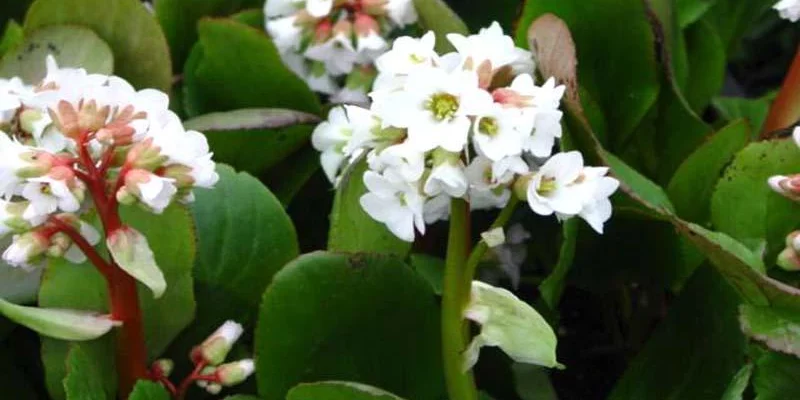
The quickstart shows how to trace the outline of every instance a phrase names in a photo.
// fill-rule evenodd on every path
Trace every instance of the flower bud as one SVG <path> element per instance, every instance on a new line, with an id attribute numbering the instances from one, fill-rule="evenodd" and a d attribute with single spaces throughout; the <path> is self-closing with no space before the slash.
<path id="1" fill-rule="evenodd" d="M 163 169 L 162 176 L 166 178 L 173 179 L 176 187 L 181 188 L 191 188 L 194 186 L 195 180 L 192 174 L 192 168 L 181 164 L 173 164 Z"/>
<path id="2" fill-rule="evenodd" d="M 92 99 L 87 102 L 82 99 L 79 103 L 79 108 L 77 116 L 78 120 L 78 124 L 82 130 L 89 132 L 95 132 L 105 125 L 109 115 L 110 109 L 109 105 L 98 108 L 96 101 Z"/>
<path id="3" fill-rule="evenodd" d="M 204 362 L 210 365 L 218 365 L 223 362 L 234 344 L 243 333 L 243 326 L 233 321 L 227 321 L 202 343 L 191 351 L 190 358 L 195 362 Z"/>
<path id="4" fill-rule="evenodd" d="M 25 132 L 30 134 L 35 137 L 40 137 L 46 127 L 49 126 L 52 121 L 39 110 L 27 108 L 23 110 L 20 114 L 19 118 L 20 128 Z"/>
<path id="5" fill-rule="evenodd" d="M 177 191 L 175 185 L 175 179 L 156 175 L 146 170 L 140 169 L 132 169 L 125 174 L 124 179 L 124 186 L 115 194 L 120 202 L 129 202 L 128 195 L 134 196 L 152 211 L 158 214 L 162 213 L 164 209 L 168 207 Z"/>
<path id="6" fill-rule="evenodd" d="M 367 14 L 363 13 L 356 13 L 355 18 L 353 25 L 354 30 L 358 36 L 366 36 L 372 33 L 379 33 L 380 27 L 377 21 L 371 16 Z"/>
<path id="7" fill-rule="evenodd" d="M 218 378 L 218 382 L 222 385 L 227 386 L 233 386 L 244 382 L 255 370 L 255 365 L 253 359 L 245 359 L 234 362 L 225 364 L 218 367 L 215 374 Z"/>
<path id="8" fill-rule="evenodd" d="M 170 359 L 159 359 L 152 363 L 151 369 L 156 376 L 161 377 L 168 377 L 172 372 L 174 368 L 174 362 Z"/>
<path id="9" fill-rule="evenodd" d="M 15 175 L 20 178 L 26 179 L 33 178 L 37 178 L 47 174 L 53 168 L 55 161 L 55 157 L 47 152 L 34 150 L 18 154 L 19 159 L 16 163 Z"/>
<path id="10" fill-rule="evenodd" d="M 361 2 L 362 10 L 366 13 L 375 16 L 384 16 L 387 12 L 387 6 L 390 0 L 362 0 Z"/>
<path id="11" fill-rule="evenodd" d="M 126 162 L 131 168 L 142 169 L 152 171 L 160 167 L 168 160 L 167 156 L 162 155 L 160 147 L 153 145 L 153 138 L 148 138 L 133 146 L 128 153 L 126 157 Z"/>
<path id="12" fill-rule="evenodd" d="M 770 177 L 768 181 L 769 186 L 776 192 L 792 200 L 800 200 L 800 174 L 794 174 L 796 175 L 786 176 L 778 175 Z"/>
<path id="13" fill-rule="evenodd" d="M 65 234 L 61 232 L 59 232 L 50 237 L 50 245 L 46 252 L 47 255 L 51 257 L 58 258 L 63 257 L 67 250 L 68 250 L 72 243 L 71 239 Z"/>
<path id="14" fill-rule="evenodd" d="M 317 24 L 314 30 L 313 43 L 317 44 L 324 43 L 332 37 L 332 30 L 333 26 L 329 19 L 324 19 Z"/>
<path id="15" fill-rule="evenodd" d="M 220 393 L 222 389 L 222 385 L 221 385 L 217 383 L 209 383 L 205 388 L 205 389 L 209 394 L 216 395 Z"/>
<path id="16" fill-rule="evenodd" d="M 32 261 L 45 253 L 50 248 L 50 241 L 47 236 L 37 231 L 34 231 L 19 235 L 14 236 L 13 242 L 4 252 L 2 257 L 9 265 L 17 267 L 29 267 Z"/>
<path id="17" fill-rule="evenodd" d="M 792 247 L 788 247 L 779 253 L 776 264 L 783 269 L 789 271 L 800 271 L 800 259 L 797 252 Z"/>

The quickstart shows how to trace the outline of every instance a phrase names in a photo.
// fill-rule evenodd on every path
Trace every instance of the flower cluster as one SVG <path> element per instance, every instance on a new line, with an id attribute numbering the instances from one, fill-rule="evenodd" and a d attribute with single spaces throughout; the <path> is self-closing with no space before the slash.
<path id="1" fill-rule="evenodd" d="M 773 6 L 773 9 L 777 10 L 782 18 L 786 19 L 792 22 L 800 21 L 800 0 L 781 0 Z"/>
<path id="2" fill-rule="evenodd" d="M 337 103 L 364 104 L 368 102 L 367 94 L 375 76 L 374 60 L 388 49 L 387 38 L 397 29 L 413 23 L 418 19 L 411 0 L 268 0 L 264 7 L 266 29 L 276 44 L 286 65 L 305 80 L 314 91 L 330 95 L 332 101 Z"/>
<path id="3" fill-rule="evenodd" d="M 14 239 L 3 255 L 4 260 L 14 266 L 31 266 L 44 256 L 64 257 L 74 262 L 82 262 L 86 255 L 75 246 L 96 244 L 101 237 L 90 224 L 80 219 L 87 212 L 86 199 L 91 196 L 98 214 L 116 214 L 116 204 L 138 204 L 155 213 L 161 213 L 173 200 L 192 201 L 192 187 L 211 187 L 218 179 L 205 136 L 198 132 L 185 130 L 177 116 L 168 109 L 168 95 L 150 88 L 138 91 L 120 77 L 91 74 L 82 69 L 59 68 L 52 57 L 48 57 L 46 78 L 34 85 L 27 85 L 17 78 L 0 81 L 0 158 L 0 235 L 14 234 Z"/>
<path id="4" fill-rule="evenodd" d="M 800 231 L 794 231 L 787 236 L 786 241 L 786 248 L 778 255 L 777 264 L 784 269 L 792 271 L 800 271 Z M 800 174 L 795 174 L 791 175 L 776 175 L 768 178 L 768 184 L 772 190 L 795 202 L 800 201 Z M 796 145 L 800 148 L 800 125 L 793 130 L 793 138 Z"/>
<path id="5" fill-rule="evenodd" d="M 533 212 L 543 215 L 556 214 L 560 219 L 581 216 L 598 232 L 611 214 L 610 196 L 618 186 L 618 181 L 606 176 L 607 168 L 584 167 L 580 152 L 552 154 L 556 140 L 561 134 L 559 103 L 565 89 L 551 78 L 540 86 L 534 84 L 531 53 L 518 48 L 495 22 L 475 35 L 448 34 L 447 38 L 457 51 L 442 55 L 434 52 L 435 38 L 431 31 L 419 39 L 404 36 L 395 41 L 391 50 L 377 59 L 378 76 L 370 96 L 373 102 L 369 110 L 350 105 L 332 109 L 328 120 L 317 127 L 312 137 L 313 146 L 320 151 L 323 168 L 331 181 L 336 182 L 344 166 L 364 156 L 369 167 L 363 178 L 368 191 L 360 200 L 362 207 L 372 218 L 383 223 L 397 236 L 406 241 L 413 241 L 416 230 L 424 234 L 426 223 L 448 218 L 450 200 L 454 198 L 468 199 L 472 209 L 503 208 L 514 193 L 527 200 Z"/>

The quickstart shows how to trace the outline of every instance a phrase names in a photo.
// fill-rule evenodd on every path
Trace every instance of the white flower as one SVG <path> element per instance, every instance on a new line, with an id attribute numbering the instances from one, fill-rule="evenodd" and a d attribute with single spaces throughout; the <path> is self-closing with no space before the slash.
<path id="1" fill-rule="evenodd" d="M 558 108 L 566 87 L 562 85 L 556 86 L 553 78 L 548 79 L 543 86 L 539 87 L 535 85 L 531 76 L 526 74 L 516 76 L 509 87 L 495 90 L 493 94 L 494 99 L 510 110 L 519 110 L 522 114 L 525 125 L 520 125 L 520 130 L 527 133 L 524 145 L 525 150 L 537 157 L 546 157 L 550 155 L 556 139 L 561 137 L 562 133 L 560 122 L 563 113 Z"/>
<path id="2" fill-rule="evenodd" d="M 360 198 L 360 203 L 365 212 L 377 221 L 385 224 L 390 231 L 400 239 L 410 242 L 414 240 L 414 229 L 424 235 L 425 225 L 423 217 L 423 211 L 424 199 L 416 185 L 405 181 L 396 176 L 379 174 L 371 171 L 366 171 L 363 178 L 366 186 L 369 191 Z"/>
<path id="3" fill-rule="evenodd" d="M 786 19 L 792 22 L 797 22 L 800 18 L 800 0 L 781 0 L 773 6 L 773 9 L 777 10 L 782 18 Z"/>
<path id="4" fill-rule="evenodd" d="M 368 161 L 370 169 L 374 171 L 387 173 L 395 175 L 408 182 L 413 182 L 420 179 L 425 169 L 425 160 L 424 153 L 412 146 L 407 142 L 390 146 L 379 152 L 372 151 L 368 155 Z"/>
<path id="5" fill-rule="evenodd" d="M 799 147 L 800 145 L 800 126 L 798 126 L 794 128 L 793 134 L 793 138 L 795 142 Z"/>
<path id="6" fill-rule="evenodd" d="M 10 121 L 14 116 L 17 110 L 22 106 L 24 101 L 34 94 L 32 89 L 24 84 L 21 79 L 15 77 L 10 79 L 0 79 L 0 123 L 5 123 Z"/>
<path id="7" fill-rule="evenodd" d="M 426 194 L 430 196 L 435 196 L 444 193 L 453 198 L 461 198 L 466 194 L 468 187 L 468 182 L 464 170 L 464 165 L 459 161 L 455 163 L 447 162 L 443 162 L 433 167 L 426 181 L 423 189 Z"/>
<path id="8" fill-rule="evenodd" d="M 2 256 L 3 260 L 12 267 L 18 267 L 26 269 L 31 269 L 35 267 L 30 262 L 46 251 L 49 246 L 49 241 L 41 235 L 35 232 L 29 232 L 21 235 L 14 235 L 11 245 L 7 247 Z"/>
<path id="9" fill-rule="evenodd" d="M 424 223 L 431 224 L 441 220 L 445 220 L 449 218 L 451 198 L 448 194 L 443 193 L 439 195 L 430 198 L 425 202 L 423 210 Z"/>
<path id="10" fill-rule="evenodd" d="M 333 5 L 333 0 L 306 0 L 306 11 L 313 17 L 319 18 L 327 16 L 331 12 Z"/>
<path id="11" fill-rule="evenodd" d="M 264 5 L 264 15 L 268 18 L 283 16 L 297 12 L 299 9 L 303 8 L 303 4 L 304 0 L 267 0 Z"/>
<path id="12" fill-rule="evenodd" d="M 493 189 L 503 185 L 509 184 L 514 178 L 515 174 L 527 172 L 527 166 L 521 158 L 517 157 L 511 157 L 494 162 L 487 158 L 482 156 L 474 157 L 470 164 L 466 169 L 466 174 L 471 186 L 482 189 Z"/>
<path id="13" fill-rule="evenodd" d="M 356 49 L 358 56 L 358 61 L 364 63 L 370 62 L 374 60 L 384 52 L 388 45 L 386 41 L 376 31 L 370 31 L 364 35 L 357 36 L 356 41 L 357 42 Z"/>
<path id="14" fill-rule="evenodd" d="M 473 129 L 473 139 L 478 151 L 483 155 L 494 161 L 510 156 L 516 156 L 522 153 L 524 144 L 532 129 L 532 118 L 527 118 L 517 109 L 506 108 L 497 103 L 492 103 L 482 113 L 478 114 Z"/>
<path id="15" fill-rule="evenodd" d="M 429 67 L 436 63 L 439 58 L 438 54 L 434 51 L 435 41 L 435 37 L 434 32 L 430 31 L 418 39 L 405 36 L 398 38 L 393 42 L 392 49 L 376 59 L 375 65 L 381 73 L 390 75 L 407 74 L 419 68 Z"/>
<path id="16" fill-rule="evenodd" d="M 503 208 L 508 202 L 511 195 L 511 191 L 504 187 L 498 187 L 493 189 L 476 187 L 470 187 L 468 194 L 469 196 L 471 210 L 478 210 L 498 208 Z"/>
<path id="17" fill-rule="evenodd" d="M 361 88 L 352 88 L 345 87 L 340 90 L 331 96 L 329 99 L 331 103 L 342 104 L 347 104 L 363 106 L 367 106 L 369 103 L 369 98 L 365 90 Z"/>
<path id="18" fill-rule="evenodd" d="M 30 202 L 22 217 L 29 220 L 41 216 L 48 215 L 60 209 L 65 212 L 77 212 L 80 208 L 80 201 L 73 192 L 69 186 L 67 180 L 55 179 L 49 176 L 28 179 L 22 188 L 21 195 Z"/>
<path id="19" fill-rule="evenodd" d="M 82 221 L 80 221 L 79 233 L 85 238 L 88 243 L 94 246 L 100 242 L 101 236 L 99 232 L 91 225 Z M 64 254 L 64 258 L 74 264 L 80 264 L 86 261 L 86 256 L 80 248 L 73 243 Z"/>
<path id="20" fill-rule="evenodd" d="M 608 169 L 604 167 L 584 167 L 581 154 L 577 151 L 555 154 L 534 174 L 529 183 L 527 194 L 528 204 L 535 213 L 542 215 L 549 215 L 555 213 L 561 218 L 567 218 L 572 216 L 579 215 L 589 223 L 591 227 L 602 234 L 602 224 L 611 217 L 611 205 L 608 197 L 618 188 L 619 183 L 616 179 L 605 176 Z"/>
<path id="21" fill-rule="evenodd" d="M 418 17 L 412 0 L 388 0 L 386 7 L 389 17 L 394 23 L 401 27 L 416 22 Z"/>
<path id="22" fill-rule="evenodd" d="M 313 91 L 331 95 L 335 93 L 340 89 L 330 74 L 328 74 L 324 69 L 321 71 L 312 71 L 305 79 L 306 82 Z"/>
<path id="23" fill-rule="evenodd" d="M 292 15 L 271 20 L 265 20 L 265 27 L 267 31 L 272 38 L 277 48 L 282 52 L 286 52 L 292 50 L 296 50 L 299 48 L 302 34 L 302 29 L 298 24 L 296 15 Z"/>
<path id="24" fill-rule="evenodd" d="M 344 105 L 335 107 L 329 112 L 328 119 L 317 126 L 312 134 L 312 146 L 321 152 L 321 161 L 323 170 L 330 181 L 334 182 L 342 162 L 349 157 L 354 158 L 360 155 L 360 149 L 372 139 L 372 130 L 376 121 L 368 110 L 355 106 Z"/>
<path id="25" fill-rule="evenodd" d="M 354 65 L 358 58 L 358 54 L 354 48 L 349 36 L 346 32 L 338 31 L 333 37 L 322 43 L 315 44 L 309 47 L 304 53 L 307 58 L 324 63 L 326 71 L 335 76 L 339 75 L 346 74 L 352 71 Z"/>
<path id="26" fill-rule="evenodd" d="M 135 197 L 157 214 L 161 214 L 169 205 L 177 192 L 174 179 L 162 177 L 145 170 L 135 169 L 127 172 L 125 176 L 125 186 L 116 194 L 118 198 L 124 199 L 125 195 L 129 194 Z"/>
<path id="27" fill-rule="evenodd" d="M 463 62 L 470 64 L 472 68 L 477 68 L 483 63 L 488 61 L 492 71 L 508 65 L 518 64 L 525 66 L 518 69 L 518 73 L 530 67 L 529 73 L 533 71 L 530 52 L 516 47 L 512 38 L 504 34 L 498 22 L 494 22 L 487 28 L 482 28 L 477 35 L 464 36 L 460 34 L 452 33 L 448 34 L 447 38 L 457 50 L 461 57 Z"/>
<path id="28" fill-rule="evenodd" d="M 475 114 L 491 103 L 491 95 L 477 87 L 477 75 L 468 71 L 460 71 L 451 73 L 432 67 L 419 70 L 410 74 L 403 90 L 390 93 L 385 101 L 391 106 L 382 108 L 379 115 L 386 125 L 402 128 L 408 128 L 408 137 L 410 142 L 421 151 L 427 151 L 439 147 L 452 152 L 461 152 L 466 144 L 471 123 L 470 116 Z"/>

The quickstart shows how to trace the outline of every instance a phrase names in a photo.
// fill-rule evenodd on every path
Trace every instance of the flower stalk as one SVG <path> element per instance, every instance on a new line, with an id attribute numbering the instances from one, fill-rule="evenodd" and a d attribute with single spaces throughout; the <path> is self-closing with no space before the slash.
<path id="1" fill-rule="evenodd" d="M 771 133 L 791 126 L 800 120 L 800 93 L 797 89 L 800 85 L 800 47 L 799 45 L 795 56 L 779 92 L 771 106 L 763 127 L 761 135 L 764 138 L 769 137 Z"/>

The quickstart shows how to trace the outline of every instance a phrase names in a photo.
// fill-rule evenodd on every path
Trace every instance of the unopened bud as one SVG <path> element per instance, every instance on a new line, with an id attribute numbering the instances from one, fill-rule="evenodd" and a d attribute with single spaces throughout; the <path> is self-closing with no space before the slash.
<path id="1" fill-rule="evenodd" d="M 225 386 L 233 386 L 244 382 L 255 370 L 255 365 L 253 359 L 246 359 L 224 364 L 218 367 L 215 374 L 218 378 L 219 383 Z"/>
<path id="2" fill-rule="evenodd" d="M 3 254 L 3 259 L 12 266 L 22 267 L 26 267 L 30 265 L 31 261 L 44 254 L 50 247 L 49 238 L 37 231 L 33 231 L 24 234 L 15 236 L 11 245 L 7 248 Z"/>
<path id="3" fill-rule="evenodd" d="M 53 167 L 55 159 L 53 155 L 43 151 L 34 150 L 23 152 L 18 155 L 20 162 L 18 163 L 18 167 L 15 171 L 16 176 L 23 179 L 36 178 L 48 174 Z"/>
<path id="4" fill-rule="evenodd" d="M 151 171 L 161 166 L 167 161 L 168 157 L 162 155 L 160 147 L 153 144 L 152 138 L 148 138 L 133 146 L 128 153 L 126 159 L 127 164 L 134 168 Z"/>
<path id="5" fill-rule="evenodd" d="M 333 36 L 342 35 L 346 38 L 350 38 L 353 33 L 353 24 L 346 19 L 342 19 L 335 24 L 332 29 Z"/>
<path id="6" fill-rule="evenodd" d="M 216 383 L 209 383 L 205 388 L 205 389 L 209 394 L 216 395 L 220 393 L 223 387 L 220 384 Z"/>
<path id="7" fill-rule="evenodd" d="M 192 173 L 192 168 L 184 165 L 174 164 L 163 169 L 162 177 L 174 179 L 174 183 L 177 188 L 191 188 L 195 185 L 195 180 L 191 173 Z"/>
<path id="8" fill-rule="evenodd" d="M 79 103 L 79 108 L 77 116 L 80 129 L 87 132 L 95 132 L 105 125 L 109 115 L 110 110 L 109 106 L 105 106 L 98 108 L 96 101 L 92 99 L 88 101 L 81 100 Z"/>
<path id="9" fill-rule="evenodd" d="M 46 252 L 47 256 L 58 258 L 63 257 L 66 252 L 72 244 L 71 240 L 66 234 L 59 232 L 50 237 L 50 245 Z"/>
<path id="10" fill-rule="evenodd" d="M 230 351 L 233 345 L 243 333 L 243 326 L 233 321 L 227 321 L 202 343 L 192 350 L 190 357 L 194 362 L 204 362 L 210 365 L 218 365 L 223 362 Z"/>
<path id="11" fill-rule="evenodd" d="M 800 174 L 795 174 L 797 175 L 785 176 L 780 175 L 769 177 L 768 182 L 769 186 L 776 192 L 792 200 L 800 200 Z"/>
<path id="12" fill-rule="evenodd" d="M 798 258 L 798 253 L 792 247 L 787 247 L 779 254 L 777 259 L 776 264 L 783 269 L 789 271 L 800 271 L 800 258 Z"/>
<path id="13" fill-rule="evenodd" d="M 123 205 L 131 205 L 135 204 L 139 199 L 129 191 L 125 186 L 119 189 L 116 194 L 116 198 L 119 203 Z"/>
<path id="14" fill-rule="evenodd" d="M 207 366 L 202 369 L 201 370 L 199 375 L 204 376 L 210 376 L 214 375 L 216 371 L 216 367 L 212 366 Z M 207 387 L 211 382 L 202 379 L 198 379 L 196 382 L 197 386 L 203 388 L 207 388 Z"/>
<path id="15" fill-rule="evenodd" d="M 317 44 L 323 43 L 330 39 L 332 35 L 332 30 L 333 26 L 329 19 L 324 19 L 317 24 L 314 30 L 313 42 Z"/>
<path id="16" fill-rule="evenodd" d="M 174 362 L 170 359 L 159 359 L 152 363 L 151 369 L 154 374 L 159 377 L 168 377 L 172 372 L 174 368 Z"/>
<path id="17" fill-rule="evenodd" d="M 353 27 L 355 31 L 358 36 L 366 36 L 373 32 L 378 33 L 380 29 L 379 25 L 376 19 L 369 15 L 365 13 L 357 13 L 354 20 Z"/>

